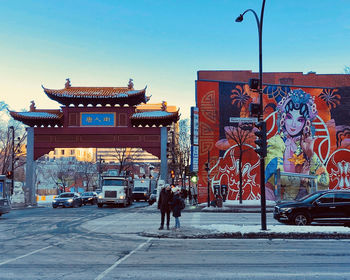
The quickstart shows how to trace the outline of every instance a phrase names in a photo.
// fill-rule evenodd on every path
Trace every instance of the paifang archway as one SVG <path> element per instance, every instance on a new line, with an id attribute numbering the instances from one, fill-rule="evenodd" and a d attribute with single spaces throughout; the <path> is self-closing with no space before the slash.
<path id="1" fill-rule="evenodd" d="M 10 112 L 12 117 L 28 126 L 27 148 L 26 183 L 30 198 L 30 204 L 36 204 L 34 182 L 33 177 L 35 160 L 52 150 L 56 148 L 122 148 L 126 147 L 133 148 L 141 148 L 161 159 L 161 176 L 162 180 L 167 180 L 167 161 L 166 152 L 168 127 L 179 120 L 179 113 L 175 106 L 168 106 L 165 102 L 157 104 L 147 104 L 150 98 L 146 96 L 146 88 L 139 90 L 134 90 L 132 80 L 129 81 L 128 87 L 72 87 L 68 78 L 64 89 L 55 90 L 43 87 L 45 94 L 62 105 L 60 109 L 56 110 L 37 109 L 33 101 L 28 112 Z"/>

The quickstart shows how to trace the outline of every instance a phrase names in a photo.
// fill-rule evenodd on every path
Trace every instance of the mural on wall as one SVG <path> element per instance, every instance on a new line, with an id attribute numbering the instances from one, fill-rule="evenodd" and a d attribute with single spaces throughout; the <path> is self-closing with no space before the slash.
<path id="1" fill-rule="evenodd" d="M 264 119 L 267 124 L 268 152 L 265 162 L 266 195 L 269 200 L 284 199 L 295 199 L 311 192 L 315 186 L 319 189 L 350 189 L 350 87 L 338 88 L 324 88 L 294 87 L 274 85 L 264 86 L 263 94 L 264 106 Z M 243 144 L 232 135 L 241 129 L 241 124 L 234 124 L 229 122 L 230 117 L 249 118 L 249 104 L 258 102 L 258 93 L 250 90 L 247 84 L 242 83 L 226 82 L 197 81 L 197 104 L 199 112 L 199 189 L 203 191 L 199 199 L 203 202 L 207 200 L 207 193 L 206 188 L 208 175 L 204 168 L 207 161 L 209 150 L 211 199 L 213 199 L 212 189 L 214 185 L 228 185 L 228 200 L 238 200 L 240 173 L 242 178 L 242 199 L 260 199 L 259 157 L 255 152 L 253 128 Z M 276 184 L 276 172 L 277 168 L 281 173 L 278 192 Z M 240 157 L 242 163 L 240 171 Z"/>

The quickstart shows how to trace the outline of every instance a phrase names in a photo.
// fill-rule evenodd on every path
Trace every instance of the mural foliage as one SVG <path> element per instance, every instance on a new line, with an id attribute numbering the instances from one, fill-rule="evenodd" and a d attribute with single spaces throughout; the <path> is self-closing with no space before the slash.
<path id="1" fill-rule="evenodd" d="M 267 124 L 268 153 L 265 162 L 266 195 L 268 200 L 293 199 L 301 197 L 317 189 L 350 189 L 350 87 L 334 88 L 317 88 L 268 85 L 263 88 L 264 112 L 264 119 Z M 248 137 L 243 146 L 232 140 L 232 132 L 240 128 L 240 124 L 229 122 L 230 117 L 237 117 L 244 118 L 249 117 L 249 106 L 251 102 L 258 103 L 258 93 L 250 90 L 247 84 L 228 82 L 197 81 L 197 104 L 199 111 L 199 201 L 203 202 L 207 200 L 207 179 L 208 175 L 205 169 L 205 164 L 209 159 L 210 165 L 209 184 L 211 191 L 211 199 L 213 199 L 213 185 L 227 185 L 229 190 L 228 200 L 238 200 L 240 182 L 239 175 L 239 163 L 241 157 L 242 193 L 243 199 L 260 199 L 259 156 L 255 153 L 254 134 L 251 130 L 253 137 Z"/>

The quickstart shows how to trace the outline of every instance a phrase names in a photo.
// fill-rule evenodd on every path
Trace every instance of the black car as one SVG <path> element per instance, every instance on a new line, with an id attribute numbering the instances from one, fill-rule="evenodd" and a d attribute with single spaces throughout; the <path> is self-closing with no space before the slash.
<path id="1" fill-rule="evenodd" d="M 97 202 L 98 194 L 95 192 L 85 192 L 81 194 L 81 198 L 84 205 L 89 204 L 93 205 L 98 203 Z"/>
<path id="2" fill-rule="evenodd" d="M 54 199 L 53 199 L 52 203 L 52 207 L 55 208 L 59 207 L 57 206 L 68 207 L 81 207 L 83 203 L 82 202 L 81 196 L 77 193 L 71 192 L 64 192 L 66 193 L 62 193 Z"/>
<path id="3" fill-rule="evenodd" d="M 279 221 L 285 223 L 289 223 L 297 225 L 305 225 L 309 224 L 313 221 L 335 221 L 350 222 L 350 191 L 334 190 L 326 190 L 324 191 L 319 191 L 308 195 L 298 200 L 290 202 L 282 202 L 277 204 L 274 209 L 274 218 Z"/>

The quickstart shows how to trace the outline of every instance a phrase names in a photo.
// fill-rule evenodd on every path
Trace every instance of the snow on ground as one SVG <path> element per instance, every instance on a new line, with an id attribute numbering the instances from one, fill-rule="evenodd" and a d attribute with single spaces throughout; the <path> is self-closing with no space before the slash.
<path id="1" fill-rule="evenodd" d="M 290 233 L 321 233 L 325 234 L 344 233 L 350 233 L 350 228 L 342 226 L 297 226 L 281 224 L 282 225 L 267 225 L 267 233 L 283 233 L 285 234 Z M 239 232 L 243 234 L 247 233 L 251 233 L 266 232 L 265 230 L 261 230 L 261 225 L 243 225 L 221 224 L 213 224 L 211 225 L 194 226 L 197 227 L 195 228 L 210 230 L 221 233 L 232 233 Z"/>

